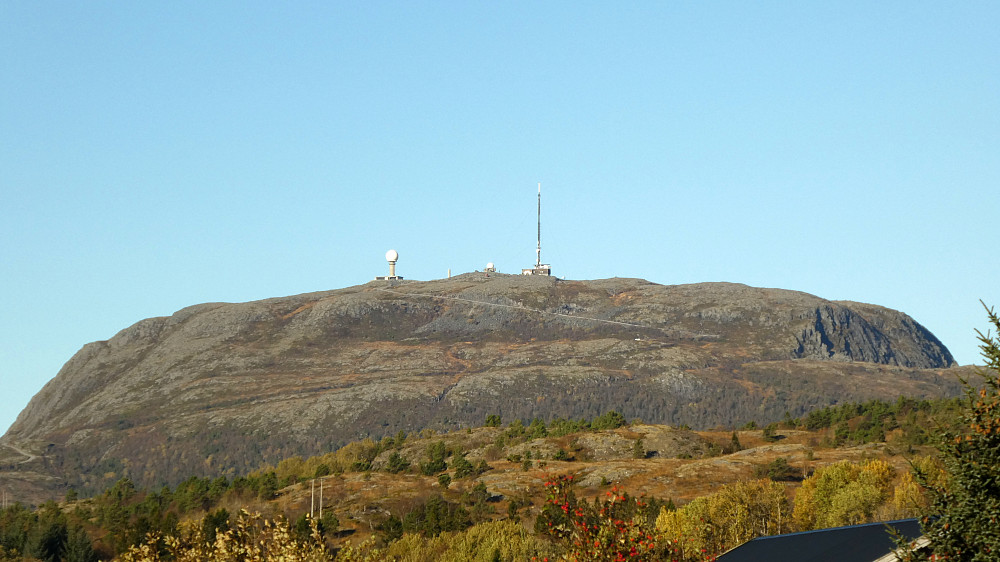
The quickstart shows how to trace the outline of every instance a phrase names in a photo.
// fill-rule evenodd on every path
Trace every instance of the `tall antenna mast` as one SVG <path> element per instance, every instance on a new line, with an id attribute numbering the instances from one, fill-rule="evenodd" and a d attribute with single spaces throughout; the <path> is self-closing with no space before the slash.
<path id="1" fill-rule="evenodd" d="M 539 181 L 538 186 L 537 218 L 538 216 L 537 229 L 536 262 L 533 268 L 528 268 L 522 269 L 522 275 L 534 275 L 551 276 L 551 266 L 547 264 L 542 264 L 541 259 L 541 184 Z"/>
<path id="2" fill-rule="evenodd" d="M 540 257 L 540 218 L 541 198 L 541 194 L 540 181 L 538 184 L 538 233 L 536 253 L 536 268 L 539 268 L 541 264 Z"/>

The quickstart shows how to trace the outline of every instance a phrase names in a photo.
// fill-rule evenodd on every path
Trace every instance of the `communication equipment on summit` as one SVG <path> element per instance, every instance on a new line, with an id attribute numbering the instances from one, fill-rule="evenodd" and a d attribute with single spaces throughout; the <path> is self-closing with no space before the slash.
<path id="1" fill-rule="evenodd" d="M 402 280 L 404 277 L 395 275 L 395 266 L 399 256 L 397 252 L 393 249 L 391 249 L 386 252 L 385 257 L 389 265 L 389 276 L 379 276 L 375 277 L 375 280 Z"/>
<path id="2" fill-rule="evenodd" d="M 540 220 L 541 198 L 541 185 L 539 182 L 538 187 L 538 232 L 536 252 L 536 262 L 533 268 L 522 269 L 522 275 L 532 275 L 551 276 L 551 265 L 547 264 L 542 264 L 540 258 Z"/>

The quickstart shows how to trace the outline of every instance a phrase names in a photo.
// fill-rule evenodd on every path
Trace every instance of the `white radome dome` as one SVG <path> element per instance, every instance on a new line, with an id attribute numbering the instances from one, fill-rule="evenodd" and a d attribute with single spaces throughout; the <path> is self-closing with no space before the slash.
<path id="1" fill-rule="evenodd" d="M 494 269 L 495 267 L 493 262 L 489 262 L 486 267 L 488 268 L 486 269 Z"/>
<path id="2" fill-rule="evenodd" d="M 391 249 L 390 250 L 386 252 L 385 257 L 388 262 L 393 262 L 398 261 L 398 254 L 395 250 Z"/>

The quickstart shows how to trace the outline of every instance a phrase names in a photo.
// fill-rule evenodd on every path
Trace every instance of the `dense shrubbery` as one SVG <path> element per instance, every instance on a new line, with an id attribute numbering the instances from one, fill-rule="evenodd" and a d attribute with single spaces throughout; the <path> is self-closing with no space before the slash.
<path id="1" fill-rule="evenodd" d="M 957 422 L 962 405 L 960 399 L 917 400 L 901 397 L 894 402 L 875 400 L 859 403 L 849 403 L 813 411 L 800 420 L 786 420 L 786 425 L 799 426 L 809 430 L 835 429 L 830 445 L 852 445 L 885 441 L 889 431 L 898 430 L 898 443 L 905 445 L 924 445 L 931 441 L 930 428 L 943 425 L 952 426 Z"/>
<path id="2" fill-rule="evenodd" d="M 65 512 L 51 501 L 33 512 L 17 504 L 0 513 L 0 547 L 17 556 L 29 555 L 42 560 L 78 560 L 89 562 L 93 558 L 108 559 L 143 541 L 148 533 L 175 535 L 182 518 L 196 516 L 206 535 L 210 536 L 228 520 L 217 507 L 223 500 L 248 505 L 272 499 L 280 487 L 276 473 L 270 471 L 234 479 L 218 478 L 213 479 L 192 477 L 182 482 L 173 490 L 165 487 L 158 491 L 138 491 L 130 479 L 123 477 L 101 494 Z M 84 529 L 96 527 L 100 540 L 93 540 Z"/>
<path id="3" fill-rule="evenodd" d="M 82 527 L 78 519 L 73 521 L 53 502 L 48 502 L 35 511 L 31 511 L 18 504 L 0 512 L 0 560 L 28 558 L 49 562 L 60 560 L 75 562 L 96 562 L 97 556 L 93 548 L 91 540 Z"/>
<path id="4" fill-rule="evenodd" d="M 460 503 L 446 501 L 439 495 L 433 495 L 415 509 L 406 514 L 402 520 L 402 532 L 417 533 L 432 537 L 444 532 L 464 530 L 472 525 L 470 514 Z"/>

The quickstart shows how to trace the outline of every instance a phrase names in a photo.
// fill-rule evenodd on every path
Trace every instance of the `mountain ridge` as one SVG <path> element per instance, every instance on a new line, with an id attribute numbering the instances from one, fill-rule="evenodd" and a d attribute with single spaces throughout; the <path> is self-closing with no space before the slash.
<path id="1" fill-rule="evenodd" d="M 697 427 L 736 426 L 751 420 L 764 421 L 843 401 L 899 396 L 931 397 L 957 395 L 959 386 L 948 373 L 955 361 L 937 338 L 909 316 L 883 307 L 847 301 L 829 301 L 806 293 L 728 283 L 660 285 L 639 279 L 577 281 L 472 272 L 442 280 L 375 282 L 340 289 L 240 303 L 205 303 L 183 308 L 172 315 L 141 320 L 106 341 L 86 344 L 32 400 L 1 440 L 39 457 L 23 464 L 0 455 L 0 467 L 57 479 L 58 486 L 95 487 L 107 473 L 128 474 L 143 484 L 171 482 L 182 474 L 243 471 L 286 456 L 326 451 L 353 439 L 432 427 L 451 428 L 481 423 L 488 413 L 513 418 L 593 417 L 612 409 L 645 421 Z"/>

